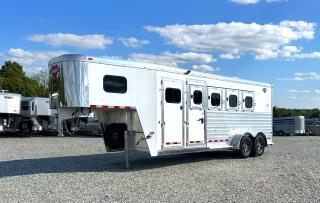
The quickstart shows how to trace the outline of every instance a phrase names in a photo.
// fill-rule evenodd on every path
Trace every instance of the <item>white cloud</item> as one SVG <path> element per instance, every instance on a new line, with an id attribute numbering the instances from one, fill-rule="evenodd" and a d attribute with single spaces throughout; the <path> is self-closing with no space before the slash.
<path id="1" fill-rule="evenodd" d="M 52 58 L 56 57 L 60 55 L 66 54 L 69 52 L 63 51 L 26 51 L 22 49 L 18 48 L 11 48 L 10 50 L 4 53 L 1 53 L 1 58 L 4 60 L 11 60 L 17 62 L 22 65 L 24 66 L 26 72 L 29 73 L 36 72 L 44 68 L 47 68 L 48 61 Z"/>
<path id="2" fill-rule="evenodd" d="M 241 4 L 255 4 L 260 2 L 260 0 L 231 0 L 231 2 Z"/>
<path id="3" fill-rule="evenodd" d="M 128 38 L 119 38 L 119 39 L 123 44 L 123 45 L 127 47 L 131 47 L 135 48 L 139 47 L 143 45 L 145 45 L 151 43 L 147 40 L 140 40 L 136 38 L 132 37 Z"/>
<path id="4" fill-rule="evenodd" d="M 240 57 L 240 55 L 226 54 L 221 54 L 220 53 L 219 58 L 224 59 L 232 60 L 235 59 L 239 59 Z"/>
<path id="5" fill-rule="evenodd" d="M 256 4 L 260 2 L 262 0 L 231 0 L 231 2 L 239 4 L 243 4 L 245 5 L 252 4 Z M 265 0 L 265 2 L 269 3 L 280 2 L 285 2 L 288 0 Z"/>
<path id="6" fill-rule="evenodd" d="M 312 91 L 308 90 L 298 90 L 291 89 L 287 90 L 287 92 L 294 93 L 309 93 Z"/>
<path id="7" fill-rule="evenodd" d="M 74 47 L 82 49 L 105 49 L 107 45 L 109 45 L 113 43 L 112 39 L 103 35 L 97 34 L 83 35 L 67 34 L 61 33 L 58 33 L 54 34 L 35 34 L 28 37 L 27 39 L 34 42 L 42 42 L 54 47 L 67 46 Z"/>
<path id="8" fill-rule="evenodd" d="M 299 72 L 300 73 L 293 73 L 295 74 L 291 77 L 287 78 L 278 78 L 278 80 L 293 80 L 297 81 L 312 80 L 320 80 L 320 73 L 312 72 L 303 73 Z"/>
<path id="9" fill-rule="evenodd" d="M 320 89 L 317 89 L 313 91 L 316 92 L 314 93 L 320 94 Z"/>
<path id="10" fill-rule="evenodd" d="M 138 53 L 134 53 L 130 54 L 129 59 L 129 60 L 146 62 L 159 64 L 173 66 L 177 66 L 177 64 L 182 63 L 180 64 L 189 63 L 197 63 L 206 64 L 212 62 L 216 61 L 215 60 L 210 54 L 198 53 L 190 52 L 180 53 L 164 52 L 159 55 L 150 54 Z"/>
<path id="11" fill-rule="evenodd" d="M 209 65 L 205 64 L 200 64 L 202 65 L 194 65 L 192 66 L 192 70 L 198 71 L 201 72 L 207 72 L 209 73 L 221 70 L 219 68 L 215 68 Z"/>
<path id="12" fill-rule="evenodd" d="M 146 26 L 145 29 L 149 31 L 158 33 L 161 36 L 168 40 L 169 43 L 181 48 L 193 51 L 197 51 L 214 52 L 219 53 L 221 58 L 228 59 L 234 59 L 239 57 L 244 54 L 251 54 L 257 59 L 261 60 L 279 57 L 289 57 L 295 54 L 301 54 L 301 50 L 292 44 L 294 41 L 303 39 L 310 40 L 314 38 L 316 24 L 303 21 L 283 21 L 278 24 L 262 24 L 252 23 L 248 24 L 240 22 L 225 23 L 221 22 L 216 24 L 190 25 L 168 25 L 163 27 L 151 26 Z"/>

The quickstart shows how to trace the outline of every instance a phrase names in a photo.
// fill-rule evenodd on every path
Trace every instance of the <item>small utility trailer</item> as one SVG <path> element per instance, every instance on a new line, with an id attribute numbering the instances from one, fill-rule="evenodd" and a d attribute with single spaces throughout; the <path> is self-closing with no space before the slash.
<path id="1" fill-rule="evenodd" d="M 21 102 L 21 111 L 20 116 L 16 116 L 16 122 L 18 126 L 19 131 L 28 132 L 40 132 L 44 131 L 46 132 L 56 130 L 55 117 L 53 113 L 49 107 L 49 98 L 43 97 L 22 97 Z"/>
<path id="2" fill-rule="evenodd" d="M 311 135 L 320 135 L 320 119 L 312 118 L 314 119 L 305 119 L 305 124 L 306 134 Z"/>
<path id="3" fill-rule="evenodd" d="M 244 158 L 251 156 L 259 156 L 263 154 L 266 146 L 273 144 L 272 139 L 272 107 L 271 98 L 272 86 L 268 84 L 209 74 L 159 65 L 136 62 L 89 57 L 81 55 L 63 55 L 49 61 L 49 75 L 50 102 L 52 107 L 57 107 L 59 111 L 64 112 L 64 118 L 59 119 L 76 118 L 94 112 L 102 126 L 104 142 L 107 151 L 126 151 L 128 156 L 131 150 L 143 150 L 149 152 L 151 156 L 207 151 L 220 149 L 235 150 Z"/>
<path id="4" fill-rule="evenodd" d="M 306 131 L 305 130 L 305 117 L 303 116 L 293 116 L 289 117 L 282 117 L 274 118 L 273 121 L 273 131 L 275 135 L 279 136 L 283 136 L 288 135 L 288 136 L 297 135 L 305 135 Z"/>
<path id="5" fill-rule="evenodd" d="M 16 124 L 15 121 L 16 117 L 20 114 L 20 110 L 21 96 L 20 94 L 9 93 L 8 91 L 4 90 L 0 90 L 0 133 L 7 132 L 15 132 L 16 128 Z"/>

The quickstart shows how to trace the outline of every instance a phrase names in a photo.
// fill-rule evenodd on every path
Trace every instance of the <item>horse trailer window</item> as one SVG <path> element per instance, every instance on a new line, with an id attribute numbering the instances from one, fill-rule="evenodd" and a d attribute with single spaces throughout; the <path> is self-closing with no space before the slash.
<path id="1" fill-rule="evenodd" d="M 238 104 L 237 100 L 237 96 L 235 95 L 230 95 L 229 98 L 229 107 L 237 107 L 237 102 Z"/>
<path id="2" fill-rule="evenodd" d="M 181 90 L 176 88 L 166 88 L 165 93 L 165 99 L 167 103 L 180 103 L 181 101 Z"/>
<path id="3" fill-rule="evenodd" d="M 211 96 L 211 105 L 214 106 L 220 106 L 220 100 L 221 102 L 220 95 L 219 93 L 212 93 Z"/>
<path id="4" fill-rule="evenodd" d="M 245 99 L 245 108 L 252 108 L 253 104 L 253 100 L 251 96 L 246 96 Z"/>
<path id="5" fill-rule="evenodd" d="M 193 103 L 197 105 L 203 104 L 202 103 L 202 92 L 198 90 L 195 90 L 193 93 Z"/>
<path id="6" fill-rule="evenodd" d="M 103 78 L 103 87 L 104 91 L 111 93 L 122 93 L 122 94 L 127 92 L 127 80 L 125 77 L 119 76 L 109 75 L 105 75 Z"/>

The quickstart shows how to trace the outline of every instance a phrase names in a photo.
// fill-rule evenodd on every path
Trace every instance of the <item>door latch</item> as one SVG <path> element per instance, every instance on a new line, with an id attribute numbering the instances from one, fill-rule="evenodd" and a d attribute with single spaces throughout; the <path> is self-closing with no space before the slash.
<path id="1" fill-rule="evenodd" d="M 196 121 L 201 121 L 202 125 L 204 122 L 204 118 L 201 118 Z"/>

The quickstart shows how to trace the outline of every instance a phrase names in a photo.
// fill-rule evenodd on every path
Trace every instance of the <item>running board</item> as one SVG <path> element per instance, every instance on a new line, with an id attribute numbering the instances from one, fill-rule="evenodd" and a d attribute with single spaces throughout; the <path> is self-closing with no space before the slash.
<path id="1" fill-rule="evenodd" d="M 207 151 L 210 151 L 211 149 L 207 147 L 203 147 L 203 146 L 201 147 L 185 147 L 187 148 L 179 147 L 174 147 L 166 148 L 158 152 L 158 155 L 169 155 L 174 154 L 191 153 Z"/>

